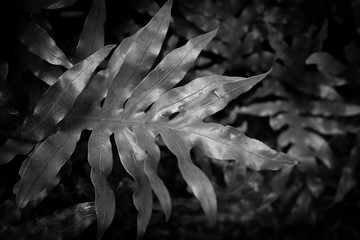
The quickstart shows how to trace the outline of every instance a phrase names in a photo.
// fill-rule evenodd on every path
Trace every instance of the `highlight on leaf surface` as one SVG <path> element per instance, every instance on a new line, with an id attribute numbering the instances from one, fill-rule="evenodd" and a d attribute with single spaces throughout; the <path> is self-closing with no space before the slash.
<path id="1" fill-rule="evenodd" d="M 214 189 L 210 181 L 203 171 L 192 162 L 190 151 L 194 148 L 199 149 L 205 156 L 219 160 L 234 160 L 243 166 L 256 170 L 277 170 L 295 165 L 297 161 L 288 155 L 277 152 L 258 140 L 252 139 L 243 134 L 239 129 L 214 123 L 204 123 L 205 118 L 223 109 L 229 102 L 250 89 L 265 78 L 270 72 L 247 78 L 213 75 L 196 78 L 185 85 L 176 87 L 193 64 L 200 53 L 216 34 L 217 29 L 191 39 L 183 46 L 173 50 L 156 66 L 152 68 L 161 50 L 170 22 L 172 1 L 168 1 L 149 22 L 135 34 L 123 40 L 115 50 L 107 63 L 106 68 L 93 74 L 97 67 L 110 52 L 113 46 L 105 46 L 72 67 L 60 54 L 56 59 L 49 57 L 56 49 L 48 47 L 51 40 L 37 25 L 31 28 L 41 33 L 46 49 L 40 48 L 39 42 L 33 42 L 25 36 L 24 41 L 33 52 L 53 64 L 64 64 L 69 68 L 44 94 L 36 107 L 33 114 L 25 123 L 22 129 L 22 138 L 39 143 L 23 163 L 19 172 L 21 178 L 15 187 L 18 205 L 22 207 L 39 199 L 45 191 L 50 190 L 59 180 L 58 174 L 73 152 L 83 130 L 92 130 L 88 143 L 88 160 L 91 167 L 90 177 L 95 189 L 95 209 L 97 217 L 98 238 L 101 238 L 112 222 L 115 214 L 115 197 L 112 185 L 108 182 L 108 178 L 113 169 L 113 150 L 118 152 L 121 164 L 137 184 L 133 197 L 134 205 L 138 211 L 137 224 L 137 237 L 142 238 L 149 223 L 153 206 L 152 189 L 158 198 L 167 220 L 170 216 L 171 208 L 170 194 L 156 171 L 160 158 L 160 150 L 155 139 L 160 136 L 169 150 L 176 156 L 181 174 L 212 224 L 216 223 L 217 203 Z M 81 42 L 88 44 L 87 39 L 81 36 L 77 50 L 81 59 L 96 49 L 91 47 L 87 50 L 82 49 Z M 91 9 L 87 21 L 92 21 L 92 11 L 102 11 Z M 95 0 L 93 7 L 104 2 L 100 0 Z M 95 33 L 94 38 L 102 38 L 101 33 Z M 85 22 L 84 32 L 86 36 L 87 26 Z M 115 142 L 109 140 L 113 135 Z"/>
<path id="2" fill-rule="evenodd" d="M 29 51 L 38 56 L 44 60 L 52 64 L 56 65 L 60 65 L 68 69 L 72 67 L 72 64 L 65 55 L 58 47 L 55 42 L 52 38 L 46 31 L 46 30 L 41 27 L 37 24 L 33 22 L 28 22 L 23 19 L 24 25 L 24 30 L 19 37 L 20 42 L 26 46 Z"/>

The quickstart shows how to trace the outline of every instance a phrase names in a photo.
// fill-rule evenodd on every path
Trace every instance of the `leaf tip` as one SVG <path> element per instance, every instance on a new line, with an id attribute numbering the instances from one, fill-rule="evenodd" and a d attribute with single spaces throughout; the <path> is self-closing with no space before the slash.
<path id="1" fill-rule="evenodd" d="M 217 27 L 212 31 L 210 32 L 213 33 L 215 36 L 218 31 L 220 27 L 218 24 Z"/>
<path id="2" fill-rule="evenodd" d="M 172 8 L 173 2 L 173 0 L 169 0 L 163 5 L 163 9 L 167 9 L 165 10 L 168 11 L 170 13 Z"/>
<path id="3" fill-rule="evenodd" d="M 103 237 L 105 233 L 105 231 L 103 231 L 99 230 L 99 226 L 98 229 L 96 236 L 96 240 L 101 240 Z"/>
<path id="4" fill-rule="evenodd" d="M 107 45 L 103 47 L 104 50 L 107 54 L 111 52 L 110 51 L 114 50 L 112 49 L 116 47 L 116 45 L 114 44 L 109 44 L 111 45 Z"/>
<path id="5" fill-rule="evenodd" d="M 172 7 L 173 3 L 173 0 L 169 0 L 164 4 L 167 5 L 168 7 Z"/>
<path id="6" fill-rule="evenodd" d="M 165 212 L 165 221 L 168 222 L 170 218 L 171 214 L 171 208 L 170 211 Z"/>
<path id="7" fill-rule="evenodd" d="M 289 167 L 293 167 L 298 165 L 302 163 L 299 161 L 299 160 L 292 156 L 287 155 L 290 160 L 292 160 L 292 162 L 287 166 Z"/>
<path id="8" fill-rule="evenodd" d="M 217 215 L 215 211 L 215 214 L 209 218 L 209 226 L 210 228 L 215 227 L 217 219 L 216 218 Z"/>
<path id="9" fill-rule="evenodd" d="M 273 71 L 273 67 L 269 67 L 271 68 L 266 72 L 262 74 L 259 75 L 262 76 L 262 79 L 266 77 Z"/>
<path id="10" fill-rule="evenodd" d="M 21 209 L 25 208 L 28 202 L 29 201 L 22 196 L 17 194 L 16 199 L 16 205 Z"/>

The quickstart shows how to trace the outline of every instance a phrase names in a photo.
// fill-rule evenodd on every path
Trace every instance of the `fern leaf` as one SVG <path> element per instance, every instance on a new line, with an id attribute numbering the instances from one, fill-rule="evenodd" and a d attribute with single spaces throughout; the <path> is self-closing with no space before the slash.
<path id="1" fill-rule="evenodd" d="M 77 63 L 88 57 L 99 49 L 104 46 L 104 25 L 106 17 L 105 8 L 106 8 L 105 4 L 105 0 L 94 0 L 92 7 L 87 17 L 85 22 L 84 27 L 80 35 L 78 43 L 73 60 L 76 64 Z"/>
<path id="2" fill-rule="evenodd" d="M 105 126 L 100 126 L 94 130 L 89 140 L 88 146 L 89 152 L 88 156 L 88 160 L 91 166 L 91 174 L 90 174 L 92 182 L 95 188 L 95 199 L 97 218 L 98 233 L 98 237 L 103 235 L 105 231 L 111 223 L 113 219 L 115 211 L 115 197 L 110 185 L 107 181 L 107 178 L 111 172 L 113 163 L 112 162 L 112 156 L 111 145 L 109 137 L 109 133 Z"/>
<path id="3" fill-rule="evenodd" d="M 171 211 L 171 202 L 170 195 L 165 185 L 157 173 L 157 167 L 159 163 L 160 159 L 160 151 L 159 147 L 155 144 L 155 137 L 154 133 L 150 131 L 145 127 L 137 125 L 133 127 L 134 133 L 135 133 L 137 142 L 141 148 L 147 152 L 147 156 L 144 163 L 144 171 L 150 182 L 151 186 L 159 200 L 167 221 L 170 217 Z"/>
<path id="4" fill-rule="evenodd" d="M 169 26 L 172 1 L 168 1 L 159 11 L 148 24 L 134 35 L 126 39 L 116 48 L 109 61 L 106 69 L 99 71 L 86 87 L 85 79 L 75 93 L 69 94 L 71 99 L 69 104 L 59 104 L 62 113 L 51 111 L 58 103 L 54 101 L 47 105 L 41 100 L 36 109 L 36 113 L 43 118 L 49 118 L 44 125 L 35 124 L 42 133 L 34 139 L 45 139 L 24 163 L 20 171 L 21 178 L 15 190 L 19 205 L 24 206 L 42 192 L 52 186 L 60 169 L 65 163 L 74 149 L 82 130 L 92 130 L 88 145 L 88 159 L 91 166 L 91 179 L 95 188 L 95 207 L 98 219 L 98 238 L 101 238 L 111 223 L 115 212 L 115 200 L 113 191 L 107 179 L 113 167 L 112 148 L 118 152 L 121 163 L 136 182 L 136 189 L 133 195 L 134 204 L 138 211 L 137 226 L 139 239 L 145 232 L 152 213 L 152 189 L 157 195 L 167 220 L 170 216 L 171 208 L 170 194 L 157 173 L 157 168 L 160 158 L 160 150 L 154 138 L 160 136 L 168 148 L 176 155 L 181 173 L 212 224 L 216 222 L 217 204 L 214 190 L 208 178 L 192 161 L 190 154 L 191 149 L 198 148 L 207 156 L 219 160 L 235 160 L 247 167 L 257 170 L 267 169 L 272 170 L 293 166 L 297 162 L 286 154 L 278 153 L 259 141 L 247 137 L 238 129 L 213 123 L 204 123 L 203 119 L 223 109 L 229 102 L 248 90 L 263 79 L 268 73 L 248 78 L 234 77 L 215 75 L 198 78 L 183 86 L 175 87 L 183 78 L 201 51 L 215 35 L 217 30 L 201 35 L 188 41 L 186 45 L 172 51 L 156 66 L 150 71 L 159 53 Z M 63 82 L 58 80 L 48 91 L 54 91 L 43 99 L 58 96 L 65 92 L 65 88 L 56 88 L 56 84 Z M 55 127 L 54 132 L 44 133 L 48 126 Z M 113 134 L 116 146 L 111 145 L 110 138 Z M 48 116 L 42 112 L 49 111 Z"/>
<path id="5" fill-rule="evenodd" d="M 147 226 L 151 216 L 152 206 L 153 206 L 152 193 L 150 183 L 144 171 L 144 163 L 146 156 L 146 152 L 137 146 L 135 135 L 129 128 L 118 129 L 115 135 L 115 139 L 120 157 L 121 162 L 124 167 L 129 174 L 135 179 L 136 183 L 136 190 L 133 195 L 134 204 L 138 211 L 137 230 L 138 233 L 137 238 L 141 238 L 145 232 Z"/>
<path id="6" fill-rule="evenodd" d="M 160 50 L 168 28 L 170 20 L 170 14 L 172 1 L 168 1 L 145 27 L 141 31 L 134 42 L 129 49 L 126 55 L 123 63 L 109 89 L 104 105 L 105 111 L 112 108 L 113 104 L 116 103 L 118 108 L 122 108 L 124 103 L 130 95 L 139 82 L 145 77 L 152 66 Z"/>
<path id="7" fill-rule="evenodd" d="M 47 32 L 37 24 L 33 22 L 24 22 L 25 29 L 19 37 L 19 40 L 26 46 L 29 51 L 38 56 L 44 60 L 54 65 L 60 65 L 68 69 L 72 67 L 72 64 L 65 55 L 60 48 L 58 48 L 55 42 Z"/>
<path id="8" fill-rule="evenodd" d="M 76 146 L 76 142 L 80 139 L 80 133 L 72 133 L 72 135 L 60 131 L 53 135 L 52 135 L 40 144 L 34 151 L 29 158 L 24 161 L 19 171 L 21 179 L 15 187 L 14 192 L 17 196 L 17 204 L 21 207 L 25 207 L 29 201 L 36 199 L 38 194 L 44 190 L 52 186 L 60 169 L 70 157 Z"/>
<path id="9" fill-rule="evenodd" d="M 62 120 L 67 114 L 78 96 L 84 88 L 89 80 L 95 69 L 109 53 L 114 46 L 112 44 L 101 49 L 86 59 L 64 73 L 60 77 L 54 85 L 50 86 L 48 90 L 44 94 L 34 110 L 34 114 L 25 123 L 22 130 L 22 137 L 29 140 L 38 141 L 42 140 L 45 137 L 53 130 L 54 126 Z"/>

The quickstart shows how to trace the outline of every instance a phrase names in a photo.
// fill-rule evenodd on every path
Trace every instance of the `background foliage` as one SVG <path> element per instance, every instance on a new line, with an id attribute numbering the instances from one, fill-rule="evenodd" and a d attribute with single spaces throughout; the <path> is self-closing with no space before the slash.
<path id="1" fill-rule="evenodd" d="M 198 202 L 193 199 L 177 168 L 175 156 L 163 146 L 159 173 L 170 191 L 173 201 L 173 211 L 169 222 L 165 222 L 160 206 L 156 201 L 151 221 L 144 238 L 175 239 L 299 239 L 359 239 L 360 235 L 357 225 L 360 213 L 358 180 L 360 151 L 360 99 L 358 95 L 360 88 L 359 63 L 360 1 L 288 0 L 223 1 L 217 0 L 185 1 L 174 1 L 170 28 L 165 40 L 162 57 L 175 47 L 181 46 L 189 39 L 219 27 L 219 31 L 215 38 L 200 55 L 195 67 L 186 75 L 185 80 L 214 73 L 235 76 L 249 76 L 262 73 L 272 67 L 273 71 L 263 83 L 242 97 L 232 102 L 221 112 L 208 119 L 244 130 L 247 135 L 261 140 L 272 147 L 297 157 L 302 162 L 299 166 L 279 172 L 255 172 L 244 168 L 233 162 L 218 162 L 207 158 L 199 152 L 192 152 L 193 157 L 214 185 L 218 201 L 218 217 L 216 226 L 210 229 Z M 1 2 L 1 32 L 1 77 L 7 81 L 0 81 L 1 129 L 2 142 L 17 133 L 20 122 L 39 100 L 47 85 L 38 79 L 50 81 L 59 75 L 59 69 L 43 70 L 49 67 L 34 63 L 36 58 L 24 48 L 24 42 L 19 41 L 26 25 L 22 19 L 31 19 L 49 32 L 66 56 L 72 56 L 76 51 L 79 35 L 91 6 L 91 1 L 43 1 Z M 18 169 L 23 159 L 19 156 L 9 164 L 0 166 L 0 234 L 17 239 L 20 231 L 25 237 L 42 236 L 49 239 L 75 236 L 79 239 L 92 237 L 96 231 L 93 203 L 75 205 L 81 202 L 90 202 L 95 199 L 89 176 L 90 168 L 86 160 L 87 155 L 81 140 L 69 162 L 61 171 L 64 177 L 56 188 L 34 209 L 18 209 L 15 205 L 12 189 L 18 178 Z M 163 1 L 134 0 L 130 1 L 106 1 L 105 44 L 117 43 L 133 33 L 148 22 L 164 3 Z M 104 239 L 133 238 L 136 234 L 136 222 L 137 212 L 131 201 L 134 184 L 123 168 L 118 174 L 122 176 L 117 188 L 116 216 Z M 45 235 L 55 231 L 51 229 L 56 229 L 57 236 Z M 62 209 L 61 214 L 53 212 Z"/>

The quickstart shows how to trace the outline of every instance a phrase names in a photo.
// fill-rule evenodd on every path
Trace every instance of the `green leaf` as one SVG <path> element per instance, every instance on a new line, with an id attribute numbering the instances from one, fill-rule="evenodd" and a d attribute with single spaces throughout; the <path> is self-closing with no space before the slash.
<path id="1" fill-rule="evenodd" d="M 86 59 L 64 73 L 57 81 L 54 85 L 50 86 L 48 90 L 44 94 L 34 110 L 34 114 L 25 122 L 21 133 L 22 137 L 29 140 L 40 141 L 45 137 L 53 130 L 55 125 L 63 119 L 69 111 L 78 96 L 86 85 L 90 78 L 96 68 L 110 52 L 114 46 L 112 44 L 101 49 Z"/>
<path id="2" fill-rule="evenodd" d="M 73 66 L 62 51 L 58 48 L 55 42 L 49 35 L 46 31 L 34 22 L 24 22 L 24 30 L 19 37 L 20 42 L 24 44 L 29 51 L 43 59 L 51 64 L 56 65 L 60 65 L 68 69 Z"/>
<path id="3" fill-rule="evenodd" d="M 104 25 L 106 17 L 105 8 L 106 10 L 105 0 L 93 0 L 93 4 L 87 17 L 85 22 L 84 27 L 80 35 L 73 60 L 76 64 L 91 55 L 99 49 L 104 46 Z"/>

